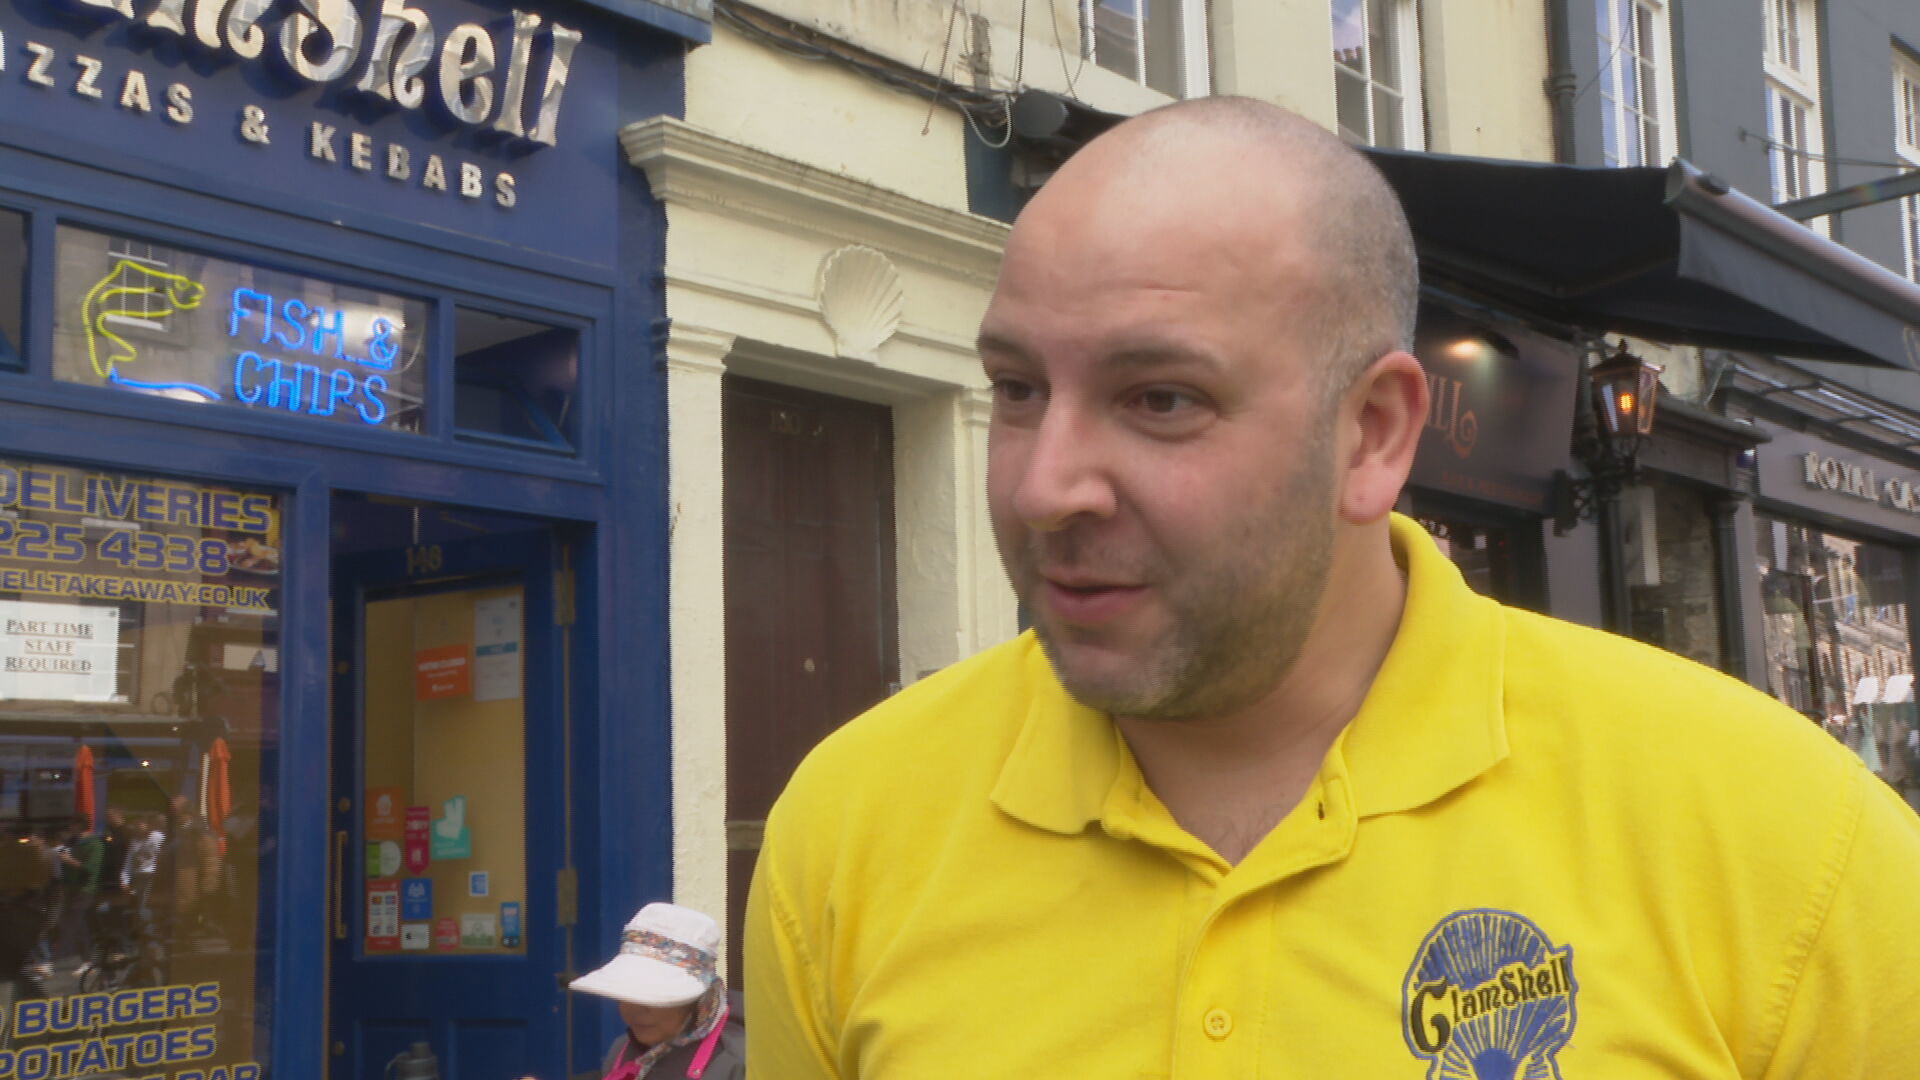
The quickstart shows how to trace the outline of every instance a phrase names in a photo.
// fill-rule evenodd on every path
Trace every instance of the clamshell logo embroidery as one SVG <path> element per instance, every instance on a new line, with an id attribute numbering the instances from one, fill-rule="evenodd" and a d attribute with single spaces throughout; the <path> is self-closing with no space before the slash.
<path id="1" fill-rule="evenodd" d="M 1562 1080 L 1556 1055 L 1568 1045 L 1576 1023 L 1575 1000 L 1577 993 L 1571 946 L 1556 947 L 1533 921 L 1511 912 L 1482 909 L 1455 912 L 1440 921 L 1421 943 L 1403 985 L 1403 1029 L 1411 1052 L 1429 1063 L 1427 1080 Z"/>

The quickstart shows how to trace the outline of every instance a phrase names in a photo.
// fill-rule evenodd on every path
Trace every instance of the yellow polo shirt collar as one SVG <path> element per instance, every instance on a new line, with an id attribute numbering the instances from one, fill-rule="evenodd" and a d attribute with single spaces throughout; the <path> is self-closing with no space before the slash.
<path id="1" fill-rule="evenodd" d="M 1508 755 L 1503 706 L 1505 623 L 1498 605 L 1468 589 L 1460 574 L 1416 522 L 1396 514 L 1391 521 L 1393 552 L 1408 574 L 1407 601 L 1395 640 L 1357 716 L 1341 734 L 1320 771 L 1323 788 L 1351 790 L 1352 812 L 1359 817 L 1404 811 L 1425 805 L 1472 781 Z M 1031 694 L 1027 717 L 999 775 L 991 798 L 1004 812 L 1032 826 L 1065 834 L 1077 833 L 1115 807 L 1137 803 L 1145 783 L 1108 715 L 1075 703 L 1059 683 L 1037 641 L 1028 634 L 1025 661 Z"/>

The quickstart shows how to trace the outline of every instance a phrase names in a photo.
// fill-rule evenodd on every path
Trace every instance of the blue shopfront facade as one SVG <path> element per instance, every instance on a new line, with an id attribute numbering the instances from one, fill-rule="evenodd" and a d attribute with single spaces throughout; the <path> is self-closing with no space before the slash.
<path id="1" fill-rule="evenodd" d="M 370 1078 L 422 1042 L 445 1077 L 569 1076 L 593 1070 L 618 1021 L 602 1003 L 569 1001 L 565 978 L 602 960 L 636 903 L 671 891 L 667 712 L 663 212 L 619 150 L 622 125 L 682 109 L 684 53 L 710 29 L 694 0 L 0 0 L 0 824 L 12 851 L 82 853 L 99 864 L 35 877 L 17 859 L 0 873 L 0 921 L 31 893 L 52 918 L 28 956 L 0 959 L 0 1077 Z"/>

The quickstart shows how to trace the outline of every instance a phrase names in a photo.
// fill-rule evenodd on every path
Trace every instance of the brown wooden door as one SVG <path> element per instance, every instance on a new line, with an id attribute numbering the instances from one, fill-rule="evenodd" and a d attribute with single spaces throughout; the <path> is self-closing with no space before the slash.
<path id="1" fill-rule="evenodd" d="M 744 908 L 763 823 L 772 803 L 803 756 L 830 731 L 885 697 L 898 680 L 891 410 L 882 406 L 727 375 L 723 395 L 730 937 L 733 975 L 737 986 Z"/>

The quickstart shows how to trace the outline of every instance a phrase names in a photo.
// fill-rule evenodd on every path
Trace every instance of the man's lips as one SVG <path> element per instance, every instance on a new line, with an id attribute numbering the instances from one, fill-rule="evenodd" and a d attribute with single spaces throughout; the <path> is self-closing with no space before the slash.
<path id="1" fill-rule="evenodd" d="M 1074 575 L 1060 575 L 1043 577 L 1043 604 L 1047 611 L 1065 622 L 1083 625 L 1098 624 L 1118 617 L 1134 607 L 1146 595 L 1145 585 L 1101 581 Z"/>

